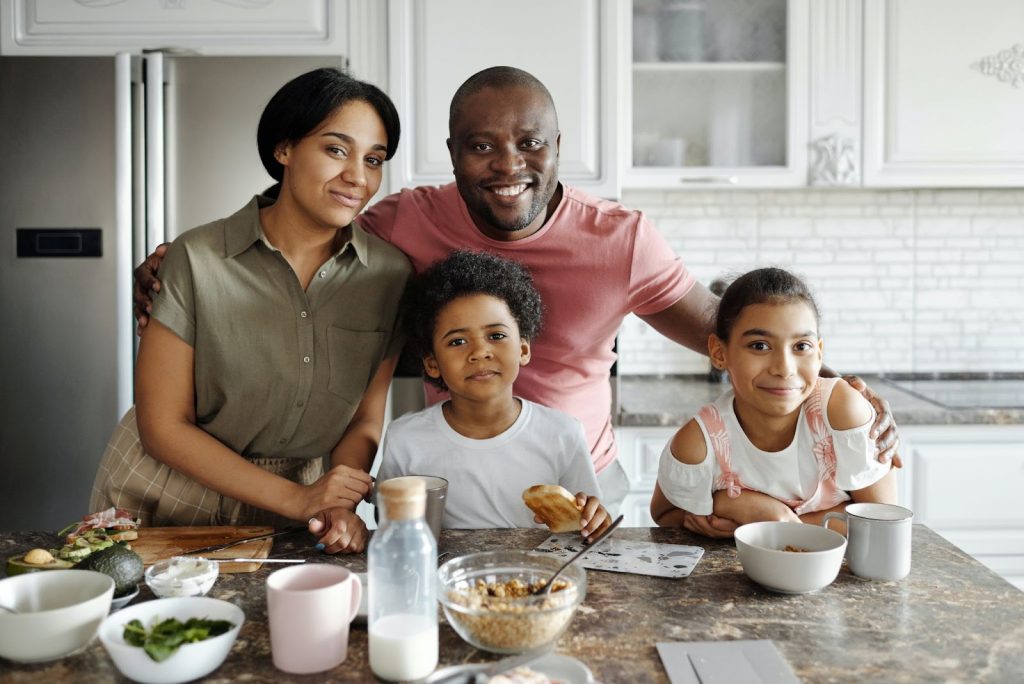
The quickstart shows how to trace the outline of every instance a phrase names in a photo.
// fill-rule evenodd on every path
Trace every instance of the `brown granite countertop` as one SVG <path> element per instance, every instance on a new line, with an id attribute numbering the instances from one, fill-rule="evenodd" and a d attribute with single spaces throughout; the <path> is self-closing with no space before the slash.
<path id="1" fill-rule="evenodd" d="M 897 377 L 862 376 L 870 387 L 889 402 L 893 415 L 898 425 L 1024 425 L 1024 408 L 1001 406 L 1006 400 L 1004 386 L 1011 384 L 1024 386 L 1022 380 L 992 380 L 988 382 L 949 378 L 916 382 Z M 623 376 L 619 378 L 617 425 L 628 427 L 669 427 L 682 425 L 702 406 L 713 401 L 728 387 L 728 383 L 708 383 L 704 376 L 680 375 L 676 376 Z M 977 405 L 950 408 L 911 390 L 928 384 L 927 391 L 934 393 L 935 387 L 945 385 L 961 401 L 969 401 L 970 396 L 977 397 Z M 1000 405 L 995 407 L 985 406 L 985 397 L 998 395 Z"/>
<path id="2" fill-rule="evenodd" d="M 1000 682 L 1021 681 L 1024 663 L 1024 594 L 926 527 L 914 525 L 912 574 L 899 583 L 862 580 L 843 568 L 834 584 L 815 594 L 796 596 L 775 594 L 758 587 L 743 574 L 732 542 L 702 539 L 682 530 L 622 528 L 615 535 L 632 539 L 705 546 L 706 552 L 690 577 L 676 580 L 589 570 L 587 597 L 556 651 L 579 658 L 603 683 L 668 682 L 655 649 L 656 642 L 750 639 L 772 639 L 801 679 L 808 682 L 900 682 L 947 681 Z M 353 625 L 347 661 L 331 672 L 303 677 L 278 672 L 271 663 L 264 585 L 269 570 L 221 576 L 209 595 L 240 605 L 248 619 L 226 662 L 206 682 L 374 682 L 368 668 L 366 628 Z M 82 651 L 52 663 L 28 666 L 0 660 L 0 682 L 100 682 L 123 681 L 97 639 Z M 443 531 L 440 548 L 452 556 L 499 548 L 533 548 L 548 536 L 542 529 Z M 328 557 L 311 550 L 309 536 L 301 532 L 277 540 L 271 555 L 310 557 L 322 562 L 342 564 L 355 571 L 365 571 L 365 555 Z M 442 623 L 440 635 L 441 665 L 495 659 L 463 642 L 451 628 Z M 52 542 L 52 535 L 21 532 L 0 534 L 0 557 Z M 153 599 L 145 585 L 137 601 Z"/>

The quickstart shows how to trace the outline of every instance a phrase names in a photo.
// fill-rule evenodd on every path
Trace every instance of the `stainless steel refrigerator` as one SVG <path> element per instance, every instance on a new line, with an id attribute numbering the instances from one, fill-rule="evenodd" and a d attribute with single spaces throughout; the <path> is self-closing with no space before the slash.
<path id="1" fill-rule="evenodd" d="M 258 117 L 273 92 L 290 78 L 317 66 L 342 66 L 342 57 L 214 57 L 156 53 L 140 57 L 0 57 L 0 342 L 0 529 L 57 529 L 85 514 L 97 462 L 117 421 L 133 400 L 134 324 L 131 312 L 131 269 L 155 245 L 197 225 L 232 213 L 272 182 L 259 161 L 255 140 Z"/>

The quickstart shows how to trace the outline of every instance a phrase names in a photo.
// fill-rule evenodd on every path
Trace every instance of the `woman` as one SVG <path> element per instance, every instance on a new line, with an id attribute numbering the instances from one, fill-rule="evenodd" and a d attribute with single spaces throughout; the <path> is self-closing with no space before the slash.
<path id="1" fill-rule="evenodd" d="M 329 525 L 321 540 L 329 551 L 359 551 L 365 546 L 366 528 L 352 511 L 371 486 L 368 471 L 381 434 L 387 390 L 401 344 L 397 330 L 398 304 L 411 268 L 402 253 L 352 223 L 380 186 L 384 161 L 393 157 L 399 138 L 398 114 L 388 97 L 376 87 L 353 79 L 334 69 L 318 69 L 291 80 L 276 93 L 262 113 L 257 138 L 261 161 L 278 184 L 277 201 L 257 196 L 235 215 L 186 232 L 171 245 L 161 268 L 162 283 L 140 343 L 136 372 L 136 407 L 121 420 L 99 466 L 90 508 L 127 507 L 151 525 L 281 524 L 286 520 L 308 520 L 319 514 Z M 329 456 L 331 468 L 324 474 L 324 459 Z"/>

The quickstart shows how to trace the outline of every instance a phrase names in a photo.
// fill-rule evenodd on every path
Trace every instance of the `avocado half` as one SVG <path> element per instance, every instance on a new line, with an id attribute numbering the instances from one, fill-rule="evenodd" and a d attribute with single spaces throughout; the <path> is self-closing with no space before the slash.
<path id="1" fill-rule="evenodd" d="M 67 569 L 73 566 L 71 562 L 64 560 L 55 558 L 51 562 L 44 564 L 33 564 L 25 562 L 24 558 L 25 553 L 8 559 L 6 566 L 6 572 L 8 576 L 13 576 L 26 573 L 48 570 L 59 569 Z"/>

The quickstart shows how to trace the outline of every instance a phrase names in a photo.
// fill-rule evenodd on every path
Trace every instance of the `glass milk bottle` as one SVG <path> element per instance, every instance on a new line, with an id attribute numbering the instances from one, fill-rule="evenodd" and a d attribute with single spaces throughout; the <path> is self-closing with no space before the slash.
<path id="1" fill-rule="evenodd" d="M 378 486 L 377 499 L 383 510 L 382 523 L 371 539 L 368 551 L 368 612 L 369 660 L 371 669 L 378 678 L 393 681 L 418 679 L 429 675 L 438 663 L 438 635 L 436 589 L 437 545 L 424 519 L 426 494 L 424 482 L 420 478 L 402 477 L 384 481 Z"/>

